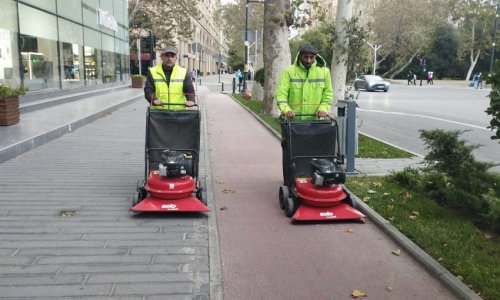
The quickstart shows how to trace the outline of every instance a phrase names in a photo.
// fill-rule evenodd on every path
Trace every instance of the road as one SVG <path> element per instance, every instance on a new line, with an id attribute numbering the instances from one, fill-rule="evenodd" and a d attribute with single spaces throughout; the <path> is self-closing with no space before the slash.
<path id="1" fill-rule="evenodd" d="M 420 138 L 419 129 L 470 130 L 462 135 L 463 139 L 482 146 L 474 151 L 475 157 L 479 160 L 500 163 L 500 144 L 496 141 L 489 139 L 493 132 L 486 128 L 489 124 L 491 117 L 484 112 L 489 105 L 488 89 L 474 89 L 459 85 L 440 85 L 436 81 L 434 86 L 409 86 L 401 84 L 393 84 L 389 92 L 369 92 L 361 91 L 358 98 L 359 131 L 363 133 L 388 142 L 421 155 L 425 155 L 427 151 L 423 142 Z M 500 171 L 499 167 L 495 167 L 494 171 Z"/>

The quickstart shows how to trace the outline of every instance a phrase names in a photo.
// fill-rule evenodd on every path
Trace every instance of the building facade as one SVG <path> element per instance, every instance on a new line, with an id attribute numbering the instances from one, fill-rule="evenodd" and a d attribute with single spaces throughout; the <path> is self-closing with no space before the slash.
<path id="1" fill-rule="evenodd" d="M 177 44 L 179 49 L 178 62 L 181 65 L 191 70 L 195 69 L 200 71 L 201 74 L 216 74 L 221 70 L 227 69 L 227 51 L 228 47 L 224 41 L 222 34 L 222 28 L 215 22 L 214 17 L 215 11 L 220 8 L 220 0 L 198 0 L 198 8 L 201 14 L 200 20 L 193 20 L 194 28 L 192 37 L 190 41 L 177 40 Z"/>
<path id="2" fill-rule="evenodd" d="M 128 4 L 126 0 L 0 0 L 1 5 L 0 16 L 0 82 L 15 86 L 24 85 L 31 92 L 56 91 L 92 85 L 98 85 L 129 80 L 129 69 Z"/>

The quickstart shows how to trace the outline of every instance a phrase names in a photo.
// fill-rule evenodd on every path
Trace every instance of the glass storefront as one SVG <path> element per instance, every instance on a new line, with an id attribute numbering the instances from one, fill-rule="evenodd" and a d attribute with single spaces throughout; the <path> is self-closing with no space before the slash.
<path id="1" fill-rule="evenodd" d="M 68 89 L 89 85 L 96 85 L 129 80 L 129 67 L 125 62 L 129 61 L 127 1 L 123 0 L 2 0 L 2 10 L 0 10 L 0 82 L 15 86 L 24 85 L 32 92 Z"/>

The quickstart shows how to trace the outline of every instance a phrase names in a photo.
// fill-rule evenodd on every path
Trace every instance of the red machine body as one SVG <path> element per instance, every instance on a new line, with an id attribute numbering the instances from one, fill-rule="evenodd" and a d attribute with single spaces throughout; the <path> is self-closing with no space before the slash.
<path id="1" fill-rule="evenodd" d="M 194 179 L 188 175 L 176 178 L 163 177 L 158 174 L 158 171 L 150 171 L 147 181 L 144 187 L 149 195 L 133 206 L 130 210 L 136 212 L 208 212 L 209 210 L 207 206 L 199 199 L 192 195 L 196 188 L 196 183 Z"/>
<path id="2" fill-rule="evenodd" d="M 311 177 L 307 177 L 303 178 L 296 178 L 294 192 L 301 201 L 300 205 L 291 219 L 295 221 L 314 221 L 337 220 L 356 219 L 363 220 L 366 216 L 355 209 L 345 201 L 350 200 L 348 195 L 340 184 L 333 185 L 325 187 L 320 187 L 313 185 Z"/>

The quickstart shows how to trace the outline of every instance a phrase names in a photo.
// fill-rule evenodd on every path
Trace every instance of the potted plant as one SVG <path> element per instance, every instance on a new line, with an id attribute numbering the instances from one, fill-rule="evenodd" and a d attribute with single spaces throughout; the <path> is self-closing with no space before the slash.
<path id="1" fill-rule="evenodd" d="M 132 83 L 132 87 L 135 88 L 142 88 L 145 78 L 143 75 L 137 74 L 132 74 L 131 77 Z"/>
<path id="2" fill-rule="evenodd" d="M 28 90 L 22 86 L 17 88 L 13 88 L 8 85 L 0 83 L 0 125 L 4 126 L 11 125 L 18 123 L 20 119 L 19 102 L 19 96 L 25 95 Z"/>
<path id="3" fill-rule="evenodd" d="M 105 74 L 104 73 L 103 78 L 104 83 L 110 83 L 112 79 L 112 74 Z"/>

